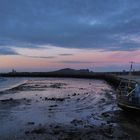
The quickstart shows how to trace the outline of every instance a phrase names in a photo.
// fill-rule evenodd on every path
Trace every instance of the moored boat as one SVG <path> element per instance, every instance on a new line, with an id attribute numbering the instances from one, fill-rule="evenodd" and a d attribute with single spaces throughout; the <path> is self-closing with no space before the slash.
<path id="1" fill-rule="evenodd" d="M 122 109 L 134 111 L 139 111 L 140 113 L 140 80 L 134 80 L 122 79 L 118 88 L 117 93 L 117 100 L 118 106 L 122 108 Z"/>
<path id="2" fill-rule="evenodd" d="M 117 102 L 118 106 L 125 110 L 129 111 L 133 111 L 140 112 L 140 79 L 134 78 L 132 77 L 132 73 L 131 73 L 133 69 L 132 66 L 132 64 L 135 62 L 131 62 L 131 65 L 129 73 L 128 78 L 119 80 L 121 81 L 117 90 Z"/>

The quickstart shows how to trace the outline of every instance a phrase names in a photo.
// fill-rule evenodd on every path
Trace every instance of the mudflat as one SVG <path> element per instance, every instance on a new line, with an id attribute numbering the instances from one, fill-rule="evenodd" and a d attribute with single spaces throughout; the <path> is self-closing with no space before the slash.
<path id="1" fill-rule="evenodd" d="M 0 140 L 33 140 L 31 139 L 40 140 L 97 140 L 106 140 L 111 139 L 115 140 L 122 139 L 130 140 L 136 139 L 140 139 L 140 117 L 133 114 L 129 114 L 123 111 L 117 106 L 116 99 L 115 90 L 109 85 L 104 81 L 100 80 L 86 79 L 62 78 L 31 78 L 24 83 L 17 86 L 0 92 Z"/>

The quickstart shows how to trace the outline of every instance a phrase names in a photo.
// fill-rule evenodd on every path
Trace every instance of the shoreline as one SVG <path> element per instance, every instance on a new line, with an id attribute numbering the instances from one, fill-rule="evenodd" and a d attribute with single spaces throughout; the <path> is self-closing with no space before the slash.
<path id="1" fill-rule="evenodd" d="M 12 78 L 10 77 L 15 78 L 71 78 L 86 79 L 95 79 L 104 80 L 114 87 L 115 88 L 117 88 L 120 82 L 120 78 L 118 76 L 110 74 L 97 74 L 90 72 L 92 73 L 80 74 L 70 74 L 72 73 L 68 74 L 57 73 L 51 72 L 53 73 L 48 72 L 50 73 L 12 73 L 0 75 L 4 78 L 5 77 L 9 78 L 7 77 Z"/>

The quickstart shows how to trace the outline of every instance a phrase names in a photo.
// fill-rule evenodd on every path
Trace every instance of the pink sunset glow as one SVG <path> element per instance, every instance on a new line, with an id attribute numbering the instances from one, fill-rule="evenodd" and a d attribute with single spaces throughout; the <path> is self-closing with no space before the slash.
<path id="1" fill-rule="evenodd" d="M 0 62 L 1 60 L 0 66 L 2 71 L 4 70 L 2 69 L 9 71 L 13 68 L 18 70 L 21 71 L 23 70 L 28 71 L 45 71 L 59 69 L 68 67 L 71 68 L 81 69 L 84 68 L 88 68 L 91 70 L 103 71 L 104 67 L 108 67 L 108 70 L 112 71 L 115 70 L 112 66 L 115 65 L 121 69 L 122 65 L 126 67 L 122 67 L 127 69 L 130 61 L 134 61 L 137 67 L 140 63 L 140 50 L 132 51 L 107 51 L 99 50 L 71 49 L 58 47 L 54 47 L 50 48 L 47 47 L 42 50 L 34 49 L 16 49 L 16 51 L 21 55 L 6 55 L 0 56 Z"/>

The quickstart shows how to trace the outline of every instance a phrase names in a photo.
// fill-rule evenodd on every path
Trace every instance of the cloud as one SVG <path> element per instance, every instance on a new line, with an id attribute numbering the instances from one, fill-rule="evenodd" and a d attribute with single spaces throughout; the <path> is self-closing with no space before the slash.
<path id="1" fill-rule="evenodd" d="M 22 55 L 22 56 L 34 58 L 45 59 L 52 59 L 57 57 L 55 56 L 32 56 Z"/>
<path id="2" fill-rule="evenodd" d="M 63 54 L 58 54 L 61 56 L 72 56 L 74 54 L 65 53 Z"/>
<path id="3" fill-rule="evenodd" d="M 0 55 L 18 55 L 18 53 L 12 49 L 10 48 L 1 48 L 0 46 Z"/>
<path id="4" fill-rule="evenodd" d="M 82 48 L 93 49 L 114 50 L 130 50 L 128 51 L 139 49 L 140 43 L 135 40 L 132 40 L 132 35 L 136 37 L 140 36 L 140 15 L 139 17 L 140 9 L 140 0 L 131 1 L 133 0 L 116 0 L 115 2 L 111 0 L 88 0 L 84 1 L 78 0 L 60 0 L 62 1 L 54 0 L 53 1 L 47 0 L 13 0 L 12 3 L 8 0 L 0 1 L 0 47 L 7 46 L 14 46 L 22 48 L 38 48 L 43 45 L 49 45 L 67 48 Z M 123 38 L 127 36 L 127 39 L 123 39 Z"/>

